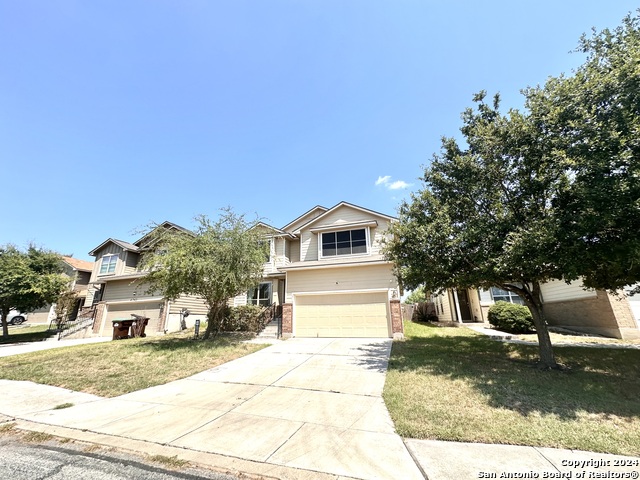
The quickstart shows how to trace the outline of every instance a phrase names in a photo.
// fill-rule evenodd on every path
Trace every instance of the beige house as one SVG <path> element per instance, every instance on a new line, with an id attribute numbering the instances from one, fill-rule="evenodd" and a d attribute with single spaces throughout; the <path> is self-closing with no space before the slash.
<path id="1" fill-rule="evenodd" d="M 640 319 L 640 296 L 626 296 L 622 291 L 618 297 L 601 290 L 585 289 L 580 281 L 569 283 L 556 280 L 541 285 L 543 300 L 547 321 L 550 326 L 560 327 L 580 332 L 622 339 L 640 339 L 639 323 Z M 497 288 L 492 288 L 488 290 L 449 290 L 440 295 L 432 297 L 440 321 L 468 322 L 488 322 L 488 309 L 497 301 L 504 301 L 522 304 L 522 300 L 516 294 Z"/>
<path id="2" fill-rule="evenodd" d="M 92 250 L 89 254 L 96 257 L 91 274 L 85 305 L 94 305 L 94 320 L 92 333 L 97 336 L 113 336 L 113 321 L 118 320 L 131 320 L 133 314 L 149 318 L 145 333 L 149 335 L 160 334 L 179 330 L 182 312 L 186 309 L 190 311 L 189 322 L 199 319 L 205 321 L 207 309 L 203 301 L 197 297 L 183 296 L 174 301 L 165 300 L 161 294 L 148 291 L 148 287 L 144 282 L 145 273 L 138 270 L 138 265 L 141 253 L 148 244 L 149 234 L 132 243 L 110 238 Z M 170 222 L 165 222 L 157 227 L 186 231 L 186 229 Z"/>
<path id="3" fill-rule="evenodd" d="M 316 206 L 280 229 L 264 224 L 259 225 L 265 230 L 265 238 L 270 242 L 270 256 L 265 264 L 263 281 L 254 289 L 235 298 L 229 303 L 236 306 L 247 304 L 282 306 L 282 333 L 284 337 L 400 337 L 403 332 L 400 309 L 398 284 L 392 270 L 392 264 L 385 260 L 381 252 L 381 241 L 387 234 L 388 225 L 396 218 L 342 201 L 331 208 Z"/>
<path id="4" fill-rule="evenodd" d="M 256 287 L 228 301 L 233 306 L 252 304 L 274 307 L 279 312 L 282 336 L 287 337 L 396 337 L 402 334 L 398 284 L 392 270 L 392 264 L 384 259 L 380 249 L 388 227 L 396 218 L 344 202 L 330 208 L 316 206 L 280 229 L 260 222 L 255 228 L 263 229 L 265 241 L 269 242 L 269 255 L 265 262 L 262 281 Z M 146 236 L 133 243 L 109 238 L 90 252 L 95 258 L 85 304 L 94 306 L 93 335 L 112 336 L 114 321 L 128 319 L 134 314 L 149 318 L 146 334 L 159 334 L 179 330 L 182 310 L 190 310 L 189 323 L 198 318 L 205 321 L 207 309 L 203 301 L 196 297 L 183 296 L 175 301 L 168 301 L 158 293 L 149 292 L 144 282 L 145 273 L 138 270 L 138 261 L 150 237 Z M 184 229 L 168 221 L 157 228 Z"/>
<path id="5" fill-rule="evenodd" d="M 69 289 L 75 292 L 78 296 L 78 300 L 72 312 L 69 312 L 69 318 L 74 320 L 79 310 L 84 306 L 84 304 L 93 267 L 93 262 L 82 260 L 66 256 L 62 257 L 64 273 L 70 278 Z M 29 322 L 33 324 L 37 323 L 48 324 L 56 318 L 55 309 L 55 304 L 48 305 L 29 314 Z"/>

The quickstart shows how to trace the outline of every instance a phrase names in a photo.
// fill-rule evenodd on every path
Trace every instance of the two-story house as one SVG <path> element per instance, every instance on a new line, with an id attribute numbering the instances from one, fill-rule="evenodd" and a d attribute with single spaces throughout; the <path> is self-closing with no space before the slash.
<path id="1" fill-rule="evenodd" d="M 270 256 L 265 268 L 263 280 L 256 288 L 233 299 L 233 305 L 255 304 L 262 305 L 278 304 L 283 306 L 282 331 L 284 337 L 391 337 L 403 335 L 399 301 L 400 295 L 398 283 L 393 273 L 392 264 L 384 259 L 380 249 L 389 225 L 396 218 L 345 202 L 330 208 L 316 206 L 280 229 L 261 223 L 270 244 Z"/>
<path id="2" fill-rule="evenodd" d="M 147 335 L 160 334 L 170 331 L 179 331 L 181 316 L 185 309 L 190 311 L 190 321 L 198 318 L 204 321 L 208 309 L 201 298 L 184 295 L 174 301 L 167 300 L 158 292 L 149 292 L 148 286 L 144 282 L 145 273 L 138 270 L 138 265 L 141 254 L 148 245 L 151 233 L 132 243 L 110 238 L 92 250 L 89 254 L 96 257 L 91 275 L 90 287 L 85 305 L 94 305 L 95 310 L 93 329 L 93 334 L 100 336 L 111 336 L 113 332 L 113 321 L 125 319 L 130 320 L 133 313 L 150 319 L 145 331 Z M 165 222 L 157 227 L 184 231 L 188 230 L 170 222 Z"/>

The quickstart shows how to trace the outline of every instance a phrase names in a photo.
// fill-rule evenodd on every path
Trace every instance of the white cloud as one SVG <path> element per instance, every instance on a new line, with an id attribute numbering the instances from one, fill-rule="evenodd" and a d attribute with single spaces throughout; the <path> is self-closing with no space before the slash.
<path id="1" fill-rule="evenodd" d="M 393 190 L 408 188 L 409 184 L 401 180 L 399 180 L 394 182 L 389 185 L 386 185 L 388 189 Z"/>
<path id="2" fill-rule="evenodd" d="M 391 182 L 391 176 L 388 175 L 384 176 L 379 176 L 375 183 L 376 186 L 382 185 L 383 186 L 390 190 L 395 190 L 404 189 L 413 185 L 401 180 L 398 180 Z"/>
<path id="3" fill-rule="evenodd" d="M 391 178 L 391 176 L 387 176 L 379 176 L 376 182 L 375 183 L 376 187 L 378 185 L 384 184 L 382 185 L 387 185 Z"/>

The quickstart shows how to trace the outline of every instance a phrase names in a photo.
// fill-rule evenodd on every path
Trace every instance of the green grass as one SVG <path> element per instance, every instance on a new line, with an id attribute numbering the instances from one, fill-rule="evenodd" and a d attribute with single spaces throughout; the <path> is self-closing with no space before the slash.
<path id="1" fill-rule="evenodd" d="M 560 371 L 546 371 L 535 368 L 538 347 L 497 342 L 464 328 L 443 328 L 410 323 L 405 324 L 406 342 L 394 342 L 383 396 L 400 436 L 413 438 L 553 447 L 640 456 L 640 350 L 575 347 L 558 347 L 554 349 L 558 361 L 568 368 Z"/>
<path id="2" fill-rule="evenodd" d="M 27 380 L 107 397 L 112 397 L 186 377 L 256 351 L 267 345 L 241 343 L 245 337 L 241 335 L 225 335 L 209 341 L 192 340 L 193 332 L 188 331 L 165 336 L 122 340 L 55 349 L 10 357 L 0 358 L 0 378 L 12 380 Z"/>
<path id="3" fill-rule="evenodd" d="M 38 324 L 39 325 L 15 326 L 9 326 L 9 336 L 6 338 L 0 336 L 0 344 L 18 343 L 42 341 L 56 334 L 48 331 L 48 325 Z"/>

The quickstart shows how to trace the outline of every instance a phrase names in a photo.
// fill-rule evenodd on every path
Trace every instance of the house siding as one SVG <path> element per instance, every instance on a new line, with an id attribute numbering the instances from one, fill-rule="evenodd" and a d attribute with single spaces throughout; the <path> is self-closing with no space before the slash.
<path id="1" fill-rule="evenodd" d="M 116 280 L 109 282 L 104 286 L 105 290 L 102 300 L 106 302 L 130 300 L 128 301 L 144 301 L 145 299 L 159 296 L 161 294 L 150 294 L 146 291 L 148 287 L 147 285 L 139 281 L 127 279 L 118 281 Z"/>
<path id="2" fill-rule="evenodd" d="M 139 262 L 140 255 L 134 252 L 128 251 L 125 254 L 125 259 L 123 269 L 123 274 L 132 274 L 138 271 L 137 267 Z"/>
<path id="3" fill-rule="evenodd" d="M 300 241 L 300 257 L 301 261 L 311 261 L 318 260 L 317 241 L 317 235 L 314 234 L 307 230 L 301 232 Z"/>
<path id="4" fill-rule="evenodd" d="M 330 293 L 347 291 L 386 290 L 397 288 L 397 281 L 389 264 L 378 265 L 356 266 L 350 267 L 289 271 L 287 275 L 287 291 L 285 300 L 288 304 L 293 302 L 293 294 L 303 293 L 322 292 Z"/>
<path id="5" fill-rule="evenodd" d="M 289 258 L 291 263 L 298 262 L 300 261 L 300 241 L 296 239 L 296 240 L 287 241 L 287 242 L 289 246 Z"/>
<path id="6" fill-rule="evenodd" d="M 195 296 L 183 295 L 179 297 L 179 298 L 172 302 L 170 302 L 169 313 L 172 314 L 178 313 L 179 314 L 182 309 L 185 308 L 189 310 L 191 314 L 207 314 L 208 310 L 207 306 L 202 298 Z"/>
<path id="7" fill-rule="evenodd" d="M 582 282 L 579 281 L 568 284 L 566 282 L 558 280 L 554 280 L 541 285 L 541 289 L 543 301 L 546 304 L 561 301 L 566 301 L 583 299 L 596 298 L 597 295 L 595 290 L 584 290 Z"/>

